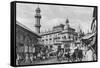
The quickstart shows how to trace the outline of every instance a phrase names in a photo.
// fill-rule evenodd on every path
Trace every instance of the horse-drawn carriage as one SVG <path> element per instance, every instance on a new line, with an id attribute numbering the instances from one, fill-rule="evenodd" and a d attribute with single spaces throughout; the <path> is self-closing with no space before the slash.
<path id="1" fill-rule="evenodd" d="M 57 58 L 60 62 L 61 61 L 65 60 L 64 61 L 66 60 L 66 62 L 74 62 L 78 60 L 78 61 L 82 61 L 83 55 L 83 54 L 81 49 L 74 49 L 74 52 L 72 54 L 70 49 L 64 49 L 66 50 L 62 49 L 60 51 L 59 50 L 57 54 Z"/>

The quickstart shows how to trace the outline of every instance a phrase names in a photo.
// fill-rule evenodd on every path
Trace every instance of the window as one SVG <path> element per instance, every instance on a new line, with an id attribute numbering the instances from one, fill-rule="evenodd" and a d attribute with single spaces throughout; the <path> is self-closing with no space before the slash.
<path id="1" fill-rule="evenodd" d="M 66 39 L 66 36 L 63 36 L 62 39 Z"/>
<path id="2" fill-rule="evenodd" d="M 70 39 L 70 35 L 68 38 Z"/>
<path id="3" fill-rule="evenodd" d="M 60 39 L 60 37 L 57 38 Z"/>
<path id="4" fill-rule="evenodd" d="M 53 40 L 51 38 L 48 40 Z"/>
<path id="5" fill-rule="evenodd" d="M 48 39 L 45 40 L 48 41 Z"/>
<path id="6" fill-rule="evenodd" d="M 77 40 L 77 36 L 75 39 Z"/>
<path id="7" fill-rule="evenodd" d="M 64 39 L 66 39 L 66 36 L 64 36 Z"/>
<path id="8" fill-rule="evenodd" d="M 53 48 L 52 44 L 51 46 L 50 44 L 50 48 Z"/>
<path id="9" fill-rule="evenodd" d="M 42 41 L 44 41 L 43 39 Z"/>

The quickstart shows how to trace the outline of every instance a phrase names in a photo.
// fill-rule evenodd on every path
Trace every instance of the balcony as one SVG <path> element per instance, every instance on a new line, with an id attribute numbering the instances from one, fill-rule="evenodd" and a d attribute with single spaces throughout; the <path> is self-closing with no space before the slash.
<path id="1" fill-rule="evenodd" d="M 57 42 L 73 42 L 75 40 L 71 39 L 61 39 L 57 40 Z"/>

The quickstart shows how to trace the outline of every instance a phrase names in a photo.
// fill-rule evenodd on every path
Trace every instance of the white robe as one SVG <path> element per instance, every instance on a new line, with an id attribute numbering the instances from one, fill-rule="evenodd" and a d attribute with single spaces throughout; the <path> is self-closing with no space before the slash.
<path id="1" fill-rule="evenodd" d="M 86 53 L 85 59 L 87 60 L 85 61 L 93 61 L 93 52 L 90 48 Z"/>

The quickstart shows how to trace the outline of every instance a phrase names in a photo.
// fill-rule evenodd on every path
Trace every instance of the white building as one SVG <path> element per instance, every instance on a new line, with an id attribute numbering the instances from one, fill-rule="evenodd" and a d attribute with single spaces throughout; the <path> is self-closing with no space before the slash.
<path id="1" fill-rule="evenodd" d="M 66 25 L 61 24 L 57 26 L 53 27 L 52 31 L 48 31 L 48 32 L 41 33 L 41 40 L 43 44 L 48 46 L 49 47 L 51 46 L 56 47 L 56 50 L 58 46 L 62 46 L 60 47 L 64 48 L 72 46 L 72 45 L 75 41 L 76 39 L 77 41 L 77 32 L 76 34 L 75 29 L 71 28 L 69 24 L 69 20 L 67 18 L 66 23 Z"/>

